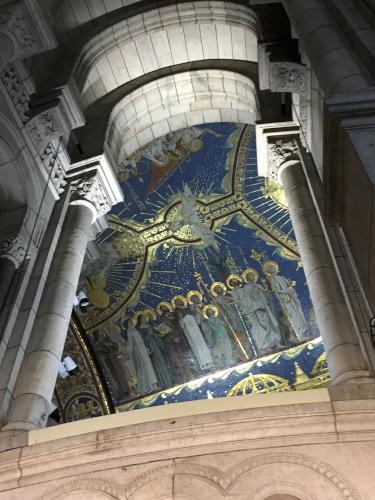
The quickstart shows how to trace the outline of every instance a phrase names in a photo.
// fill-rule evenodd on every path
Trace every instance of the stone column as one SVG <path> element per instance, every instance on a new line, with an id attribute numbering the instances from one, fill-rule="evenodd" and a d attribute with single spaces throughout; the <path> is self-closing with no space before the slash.
<path id="1" fill-rule="evenodd" d="M 14 276 L 16 271 L 25 258 L 26 254 L 26 248 L 24 238 L 19 233 L 3 241 L 1 245 L 0 266 L 0 310 L 2 309 L 11 285 Z"/>
<path id="2" fill-rule="evenodd" d="M 284 189 L 295 234 L 298 245 L 311 298 L 316 315 L 316 319 L 323 341 L 327 356 L 328 366 L 333 384 L 348 381 L 356 382 L 360 379 L 369 376 L 359 345 L 350 316 L 347 309 L 316 209 L 306 181 L 299 153 L 298 143 L 295 136 L 290 135 L 283 138 L 275 136 L 268 138 L 268 160 L 269 176 L 280 183 Z"/>
<path id="3" fill-rule="evenodd" d="M 81 178 L 72 181 L 70 185 L 71 193 L 71 201 L 49 272 L 38 313 L 31 336 L 30 345 L 17 382 L 13 400 L 8 418 L 8 423 L 3 430 L 31 430 L 45 426 L 48 416 L 48 408 L 54 389 L 72 310 L 73 300 L 76 290 L 92 222 L 99 216 L 107 212 L 110 208 L 103 189 L 96 174 L 91 171 Z"/>
<path id="4" fill-rule="evenodd" d="M 283 0 L 283 4 L 302 46 L 311 63 L 313 69 L 326 96 L 336 93 L 351 93 L 362 92 L 375 84 L 367 71 L 361 65 L 348 47 L 329 13 L 324 5 L 325 0 Z"/>

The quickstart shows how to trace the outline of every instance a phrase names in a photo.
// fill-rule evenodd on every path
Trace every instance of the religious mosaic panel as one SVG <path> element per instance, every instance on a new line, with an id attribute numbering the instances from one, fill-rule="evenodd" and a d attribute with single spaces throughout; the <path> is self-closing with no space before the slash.
<path id="1" fill-rule="evenodd" d="M 285 390 L 298 386 L 315 386 L 325 382 L 327 377 L 323 351 L 284 194 L 279 185 L 257 174 L 255 131 L 253 126 L 228 123 L 217 123 L 187 128 L 167 135 L 148 144 L 119 165 L 119 179 L 126 201 L 116 206 L 108 217 L 109 227 L 97 237 L 98 257 L 85 265 L 80 284 L 87 294 L 90 304 L 85 312 L 76 312 L 98 361 L 113 402 L 118 408 L 127 409 L 181 400 L 242 394 L 267 390 Z M 266 380 L 262 375 L 272 375 L 273 383 Z"/>

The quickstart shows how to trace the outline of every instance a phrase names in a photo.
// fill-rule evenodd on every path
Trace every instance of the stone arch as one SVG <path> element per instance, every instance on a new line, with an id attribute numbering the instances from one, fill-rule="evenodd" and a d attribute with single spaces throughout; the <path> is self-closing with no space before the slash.
<path id="1" fill-rule="evenodd" d="M 41 498 L 40 500 L 73 500 L 82 498 L 82 493 L 89 494 L 90 498 L 97 500 L 102 499 L 100 498 L 107 499 L 121 500 L 127 498 L 121 486 L 111 481 L 93 478 L 82 478 L 63 483 L 57 489 L 55 484 L 51 487 L 51 491 L 47 491 Z"/>
<path id="2" fill-rule="evenodd" d="M 0 232 L 2 239 L 23 226 L 24 231 L 29 235 L 32 230 L 40 201 L 42 198 L 46 181 L 41 174 L 39 168 L 34 159 L 30 157 L 26 150 L 23 138 L 19 132 L 10 121 L 5 114 L 0 113 L 0 213 L 4 214 L 12 211 L 12 218 L 0 217 Z"/>
<path id="3" fill-rule="evenodd" d="M 306 478 L 313 479 L 315 488 L 319 486 L 324 491 L 329 491 L 331 500 L 361 500 L 361 496 L 357 490 L 345 476 L 329 464 L 304 454 L 280 452 L 274 453 L 261 454 L 234 466 L 230 469 L 224 471 L 218 468 L 199 463 L 179 462 L 174 465 L 156 467 L 137 477 L 127 484 L 126 491 L 130 497 L 150 483 L 171 475 L 189 478 L 189 495 L 199 497 L 202 481 L 210 486 L 214 499 L 224 498 L 228 495 L 243 495 L 243 491 L 247 491 L 249 500 L 264 500 L 273 495 L 293 495 L 299 500 L 317 500 L 323 496 L 310 491 L 306 487 Z M 263 476 L 259 474 L 262 468 L 265 472 Z M 269 482 L 270 474 L 273 478 L 273 483 Z M 296 473 L 296 466 L 299 470 L 300 476 Z M 276 474 L 282 470 L 283 473 Z"/>
<path id="4" fill-rule="evenodd" d="M 85 107 L 122 85 L 145 74 L 167 67 L 202 60 L 234 59 L 252 62 L 257 61 L 257 45 L 254 15 L 248 7 L 231 2 L 217 2 L 208 5 L 200 2 L 194 2 L 187 4 L 179 4 L 148 11 L 140 15 L 128 18 L 105 30 L 86 43 L 76 64 L 75 78 L 82 95 L 83 103 Z"/>
<path id="5" fill-rule="evenodd" d="M 216 70 L 201 70 L 181 73 L 165 77 L 145 85 L 130 93 L 117 104 L 113 109 L 109 119 L 106 136 L 106 144 L 116 161 L 120 162 L 140 148 L 155 139 L 173 131 L 198 124 L 218 122 L 236 122 L 254 124 L 257 117 L 256 92 L 255 85 L 248 77 L 228 71 Z"/>
<path id="6" fill-rule="evenodd" d="M 9 31 L 1 30 L 0 33 L 0 70 L 2 71 L 6 64 L 13 60 L 16 52 L 16 42 Z"/>

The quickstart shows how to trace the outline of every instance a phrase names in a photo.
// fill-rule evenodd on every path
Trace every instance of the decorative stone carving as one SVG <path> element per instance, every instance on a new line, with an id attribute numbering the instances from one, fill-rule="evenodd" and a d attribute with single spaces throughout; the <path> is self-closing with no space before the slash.
<path id="1" fill-rule="evenodd" d="M 58 194 L 62 194 L 67 183 L 65 179 L 65 170 L 60 159 L 57 152 L 51 142 L 47 144 L 40 156 L 42 162 L 45 167 L 50 178 L 58 193 Z"/>
<path id="2" fill-rule="evenodd" d="M 25 123 L 30 119 L 27 115 L 29 108 L 29 96 L 24 85 L 15 68 L 12 64 L 8 64 L 5 69 L 1 75 L 1 80 L 5 87 L 23 123 Z"/>
<path id="3" fill-rule="evenodd" d="M 16 12 L 5 12 L 0 15 L 0 27 L 4 27 L 10 31 L 18 43 L 19 45 L 19 50 L 33 51 L 36 49 L 40 48 L 41 45 L 33 33 L 31 28 L 25 16 L 20 13 Z"/>
<path id="4" fill-rule="evenodd" d="M 306 68 L 301 64 L 290 62 L 275 62 L 269 63 L 270 67 L 270 87 L 271 91 L 280 92 L 288 92 L 301 94 L 305 94 L 307 83 L 306 72 Z"/>
<path id="5" fill-rule="evenodd" d="M 56 110 L 53 108 L 45 112 L 36 115 L 26 124 L 26 128 L 30 135 L 38 151 L 41 152 L 46 145 L 51 141 L 62 136 L 63 135 L 63 131 L 60 125 Z"/>
<path id="6" fill-rule="evenodd" d="M 85 201 L 94 206 L 98 217 L 102 216 L 108 212 L 111 208 L 111 205 L 106 194 L 98 176 L 94 175 L 95 176 L 81 178 L 72 181 L 71 184 L 72 201 L 76 202 L 80 200 Z"/>
<path id="7" fill-rule="evenodd" d="M 297 141 L 293 138 L 285 137 L 287 138 L 281 139 L 282 138 L 269 140 L 268 145 L 268 149 L 269 177 L 273 180 L 278 181 L 278 173 L 280 168 L 286 161 L 294 159 L 298 159 L 298 145 Z"/>
<path id="8" fill-rule="evenodd" d="M 23 236 L 19 234 L 16 234 L 1 242 L 0 253 L 2 258 L 7 258 L 11 260 L 15 265 L 17 269 L 26 257 L 26 243 Z"/>

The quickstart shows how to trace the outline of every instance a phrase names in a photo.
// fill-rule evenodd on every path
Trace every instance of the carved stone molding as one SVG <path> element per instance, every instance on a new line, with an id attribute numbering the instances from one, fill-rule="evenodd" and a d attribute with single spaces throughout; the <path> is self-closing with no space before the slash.
<path id="1" fill-rule="evenodd" d="M 11 100 L 19 115 L 22 122 L 25 123 L 30 119 L 27 114 L 29 110 L 29 95 L 24 84 L 17 71 L 14 65 L 10 64 L 5 67 L 5 68 L 1 75 L 1 80 Z"/>
<path id="2" fill-rule="evenodd" d="M 53 31 L 48 24 L 37 0 L 19 0 L 8 3 L 0 8 L 0 31 L 6 35 L 13 43 L 15 47 L 15 53 L 12 59 L 23 58 L 38 53 L 56 46 L 56 40 Z"/>
<path id="3" fill-rule="evenodd" d="M 70 183 L 72 204 L 77 204 L 81 201 L 88 203 L 95 208 L 96 217 L 100 217 L 107 213 L 111 208 L 111 204 L 106 194 L 100 179 L 98 175 L 93 174 L 93 175 L 76 179 Z"/>
<path id="4" fill-rule="evenodd" d="M 124 492 L 124 488 L 114 482 L 101 479 L 89 478 L 78 478 L 80 479 L 73 480 L 57 488 L 52 486 L 51 490 L 41 497 L 40 500 L 53 500 L 61 498 L 70 493 L 80 492 L 84 492 L 85 496 L 88 492 L 94 493 L 102 493 L 107 497 L 116 500 L 124 499 L 129 497 Z"/>
<path id="5" fill-rule="evenodd" d="M 5 11 L 0 13 L 0 29 L 8 31 L 12 36 L 13 40 L 17 41 L 16 52 L 34 52 L 41 48 L 41 43 L 33 29 L 32 23 L 28 16 L 24 15 L 17 9 L 16 11 Z"/>
<path id="6" fill-rule="evenodd" d="M 13 262 L 17 269 L 26 257 L 26 243 L 24 237 L 20 234 L 16 234 L 12 236 L 1 242 L 0 251 L 1 258 L 7 258 Z"/>
<path id="7" fill-rule="evenodd" d="M 42 152 L 49 142 L 64 135 L 64 131 L 61 122 L 59 115 L 58 117 L 57 107 L 38 114 L 27 122 L 26 128 L 38 152 Z"/>
<path id="8" fill-rule="evenodd" d="M 55 187 L 58 194 L 62 194 L 64 192 L 67 182 L 65 178 L 66 172 L 59 154 L 61 151 L 61 146 L 54 147 L 53 142 L 49 142 L 45 147 L 40 156 L 42 162 L 45 168 L 50 179 Z"/>
<path id="9" fill-rule="evenodd" d="M 276 92 L 289 92 L 293 93 L 304 94 L 306 90 L 307 84 L 306 67 L 301 64 L 290 62 L 275 62 L 270 64 L 270 90 Z"/>

